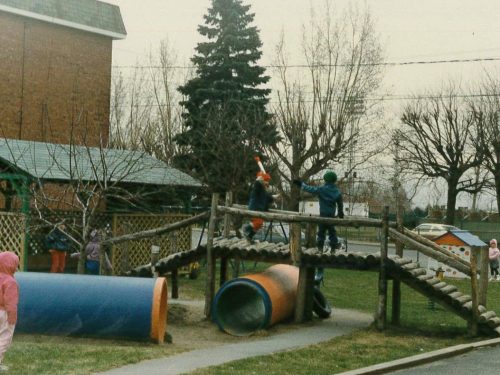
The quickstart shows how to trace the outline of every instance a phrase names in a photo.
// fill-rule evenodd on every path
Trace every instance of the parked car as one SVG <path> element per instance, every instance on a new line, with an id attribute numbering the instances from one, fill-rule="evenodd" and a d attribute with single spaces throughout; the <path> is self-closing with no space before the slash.
<path id="1" fill-rule="evenodd" d="M 430 239 L 434 239 L 442 235 L 451 230 L 461 230 L 454 226 L 450 225 L 435 223 L 423 223 L 414 228 L 412 231 L 426 238 Z"/>

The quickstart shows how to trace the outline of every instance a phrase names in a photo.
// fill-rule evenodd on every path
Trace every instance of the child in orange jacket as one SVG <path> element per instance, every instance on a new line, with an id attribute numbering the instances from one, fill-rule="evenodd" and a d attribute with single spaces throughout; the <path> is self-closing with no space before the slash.
<path id="1" fill-rule="evenodd" d="M 11 343 L 17 319 L 17 309 L 19 297 L 18 285 L 13 276 L 17 269 L 19 264 L 19 258 L 15 253 L 8 251 L 0 253 L 0 371 L 8 371 L 8 367 L 2 364 L 4 355 Z"/>

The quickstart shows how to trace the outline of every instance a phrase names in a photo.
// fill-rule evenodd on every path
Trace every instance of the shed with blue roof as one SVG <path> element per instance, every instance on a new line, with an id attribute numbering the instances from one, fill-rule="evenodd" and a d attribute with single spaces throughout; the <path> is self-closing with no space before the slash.
<path id="1" fill-rule="evenodd" d="M 470 262 L 470 255 L 473 247 L 484 247 L 488 245 L 479 238 L 479 237 L 465 230 L 451 230 L 433 240 L 438 245 L 465 260 Z M 428 269 L 434 271 L 440 268 L 444 270 L 444 276 L 448 277 L 463 278 L 465 277 L 465 275 L 433 259 L 429 259 L 428 264 Z"/>

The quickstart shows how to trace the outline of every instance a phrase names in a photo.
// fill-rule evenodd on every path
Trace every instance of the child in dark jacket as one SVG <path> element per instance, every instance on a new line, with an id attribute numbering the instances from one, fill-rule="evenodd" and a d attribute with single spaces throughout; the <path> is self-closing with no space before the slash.
<path id="1" fill-rule="evenodd" d="M 255 211 L 268 211 L 271 204 L 279 195 L 273 195 L 267 191 L 271 176 L 267 173 L 263 172 L 258 172 L 257 177 L 252 187 L 249 200 L 248 209 Z M 244 230 L 244 236 L 250 243 L 253 242 L 253 238 L 257 232 L 263 227 L 264 220 L 260 218 L 252 218 L 249 224 L 245 225 Z"/>
<path id="2" fill-rule="evenodd" d="M 13 276 L 16 271 L 19 264 L 19 258 L 15 253 L 7 251 L 0 253 L 0 371 L 8 371 L 8 367 L 3 364 L 3 359 L 4 355 L 11 343 L 17 320 L 17 309 L 19 297 L 18 285 Z"/>
<path id="3" fill-rule="evenodd" d="M 64 273 L 66 262 L 66 255 L 71 249 L 71 240 L 65 233 L 66 228 L 64 224 L 60 224 L 48 234 L 45 240 L 45 244 L 49 251 L 51 255 L 51 266 L 50 273 Z"/>
<path id="4" fill-rule="evenodd" d="M 307 192 L 318 196 L 319 200 L 320 216 L 323 217 L 335 217 L 336 215 L 340 218 L 344 218 L 342 194 L 335 184 L 337 180 L 337 175 L 332 171 L 328 171 L 323 175 L 324 184 L 320 186 L 310 186 L 299 180 L 293 180 L 293 183 L 303 190 Z M 323 252 L 324 245 L 327 231 L 328 233 L 331 252 L 334 253 L 340 246 L 334 225 L 332 224 L 319 224 L 318 228 L 316 244 L 319 251 Z M 315 279 L 321 281 L 323 277 L 323 269 L 319 268 Z"/>

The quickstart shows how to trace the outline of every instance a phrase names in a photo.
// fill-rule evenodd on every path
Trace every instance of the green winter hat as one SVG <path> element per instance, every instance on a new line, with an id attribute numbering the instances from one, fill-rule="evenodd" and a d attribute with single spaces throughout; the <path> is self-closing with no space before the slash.
<path id="1" fill-rule="evenodd" d="M 335 172 L 331 171 L 328 171 L 324 174 L 323 178 L 325 182 L 335 183 L 337 180 L 337 176 Z"/>

